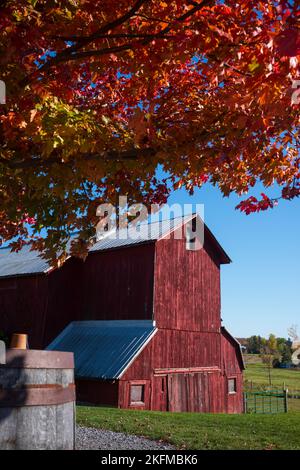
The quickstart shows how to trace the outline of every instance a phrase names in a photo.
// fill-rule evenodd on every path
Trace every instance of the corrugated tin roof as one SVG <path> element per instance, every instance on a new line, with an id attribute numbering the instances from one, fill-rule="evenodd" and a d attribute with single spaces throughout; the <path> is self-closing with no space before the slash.
<path id="1" fill-rule="evenodd" d="M 150 241 L 155 241 L 167 235 L 168 233 L 173 231 L 186 223 L 190 220 L 195 217 L 195 213 L 190 215 L 182 216 L 172 219 L 168 219 L 150 223 L 143 222 L 136 227 L 131 226 L 126 229 L 122 229 L 116 232 L 112 232 L 112 233 L 93 245 L 89 252 L 108 250 L 114 248 L 144 243 Z"/>
<path id="2" fill-rule="evenodd" d="M 74 352 L 75 364 L 75 374 L 77 378 L 110 379 L 116 379 L 120 377 L 154 335 L 157 330 L 152 321 L 129 320 L 119 321 L 80 321 L 70 323 L 63 331 L 46 349 L 51 350 Z"/>
<path id="3" fill-rule="evenodd" d="M 102 251 L 145 243 L 158 240 L 164 237 L 169 233 L 184 225 L 195 217 L 196 213 L 188 215 L 149 223 L 144 222 L 136 227 L 132 226 L 118 231 L 113 231 L 109 233 L 91 247 L 89 251 L 92 252 Z M 0 277 L 6 277 L 45 273 L 50 269 L 50 265 L 46 260 L 42 259 L 39 252 L 30 250 L 26 245 L 17 253 L 12 253 L 9 248 L 0 248 Z M 205 225 L 205 235 L 206 239 L 211 239 L 215 247 L 219 251 L 221 262 L 225 263 L 229 263 L 230 259 L 218 242 L 214 236 Z M 76 236 L 74 234 L 68 243 Z"/>
<path id="4" fill-rule="evenodd" d="M 92 247 L 89 251 L 100 251 L 108 249 L 142 243 L 150 240 L 154 241 L 165 235 L 170 231 L 191 219 L 192 215 L 183 218 L 179 217 L 173 219 L 150 223 L 141 223 L 138 239 L 136 236 L 136 232 L 133 228 L 126 230 L 121 230 L 117 232 L 111 233 L 106 236 Z M 30 250 L 29 246 L 25 246 L 18 252 L 11 252 L 9 248 L 0 248 L 0 277 L 6 277 L 46 273 L 50 268 L 49 263 L 41 257 L 39 252 Z"/>
<path id="5" fill-rule="evenodd" d="M 50 268 L 48 262 L 40 257 L 40 253 L 36 251 L 30 251 L 30 248 L 27 246 L 22 248 L 19 252 L 11 252 L 9 248 L 0 248 L 0 277 L 7 277 L 25 275 L 48 272 L 46 271 Z"/>
<path id="6" fill-rule="evenodd" d="M 11 252 L 9 247 L 0 248 L 0 277 L 9 277 L 26 275 L 47 273 L 48 271 L 52 269 L 48 261 L 42 258 L 40 251 L 31 250 L 30 247 L 25 245 L 19 252 Z M 71 243 L 76 237 L 78 233 L 74 233 L 67 242 L 66 246 L 68 251 Z"/>

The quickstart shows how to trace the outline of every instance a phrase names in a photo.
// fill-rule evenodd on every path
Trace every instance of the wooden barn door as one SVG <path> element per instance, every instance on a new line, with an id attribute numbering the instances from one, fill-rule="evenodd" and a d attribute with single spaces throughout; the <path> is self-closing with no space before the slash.
<path id="1" fill-rule="evenodd" d="M 168 384 L 167 375 L 158 375 L 153 377 L 152 386 L 152 405 L 151 409 L 159 411 L 168 411 Z"/>
<path id="2" fill-rule="evenodd" d="M 177 374 L 168 374 L 167 386 L 168 396 L 168 407 L 169 411 L 178 412 L 210 412 L 210 387 L 208 373 L 179 373 Z"/>

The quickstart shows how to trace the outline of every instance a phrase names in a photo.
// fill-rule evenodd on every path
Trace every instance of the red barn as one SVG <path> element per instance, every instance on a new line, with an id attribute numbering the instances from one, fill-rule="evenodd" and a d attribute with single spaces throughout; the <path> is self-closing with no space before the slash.
<path id="1" fill-rule="evenodd" d="M 28 334 L 30 349 L 43 349 L 73 320 L 79 320 L 81 313 L 82 285 L 82 262 L 77 259 L 69 259 L 61 269 L 51 269 L 46 261 L 40 258 L 37 252 L 31 251 L 25 246 L 20 252 L 12 254 L 8 248 L 0 248 L 0 332 L 9 338 L 16 332 Z"/>
<path id="2" fill-rule="evenodd" d="M 242 377 L 243 363 L 239 345 L 221 325 L 220 310 L 220 266 L 231 261 L 208 228 L 204 227 L 204 247 L 200 250 L 194 250 L 196 241 L 180 237 L 182 230 L 190 232 L 196 220 L 195 215 L 166 222 L 144 225 L 138 237 L 131 236 L 130 229 L 126 236 L 109 236 L 93 246 L 85 263 L 69 260 L 69 272 L 67 265 L 56 272 L 63 273 L 56 289 L 67 286 L 71 288 L 58 294 L 65 299 L 54 313 L 55 323 L 51 326 L 51 310 L 46 316 L 37 312 L 29 315 L 39 323 L 43 337 L 39 341 L 51 340 L 68 323 L 73 322 L 51 344 L 49 348 L 72 351 L 75 355 L 78 400 L 127 408 L 180 411 L 219 412 L 239 413 L 243 411 L 242 388 Z M 24 320 L 18 319 L 15 312 L 9 330 L 23 330 Z M 39 279 L 52 275 L 44 273 L 31 276 L 33 285 Z M 48 302 L 52 294 L 46 288 L 44 293 L 39 294 L 39 303 L 47 294 Z M 31 298 L 35 299 L 37 295 L 32 285 Z M 76 265 L 76 272 L 70 267 L 73 261 Z M 38 331 L 33 341 L 38 342 Z M 23 314 L 26 319 L 27 313 L 24 309 Z M 44 319 L 43 325 L 40 316 Z"/>

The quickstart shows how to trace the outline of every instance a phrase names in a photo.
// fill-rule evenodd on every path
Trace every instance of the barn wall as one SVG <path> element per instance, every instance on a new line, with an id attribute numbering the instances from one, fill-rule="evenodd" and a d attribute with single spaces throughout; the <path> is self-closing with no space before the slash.
<path id="1" fill-rule="evenodd" d="M 37 276 L 20 277 L 16 278 L 0 279 L 0 329 L 10 338 L 13 333 L 24 333 L 29 335 L 29 347 L 33 349 L 39 349 L 43 347 L 43 333 L 45 325 L 45 321 L 47 314 L 47 278 L 43 275 L 35 275 Z"/>
<path id="2" fill-rule="evenodd" d="M 61 269 L 55 270 L 48 275 L 42 274 L 20 277 L 0 279 L 0 329 L 10 337 L 14 333 L 24 333 L 28 334 L 30 349 L 43 349 L 57 336 L 68 323 L 79 318 L 81 306 L 81 297 L 82 293 L 80 272 L 82 263 L 75 259 L 69 259 Z"/>
<path id="3" fill-rule="evenodd" d="M 224 399 L 223 395 L 224 385 L 224 380 L 221 370 L 221 352 L 220 333 L 204 333 L 162 329 L 158 331 L 154 337 L 124 374 L 120 381 L 119 407 L 129 408 L 129 385 L 137 380 L 150 381 L 149 409 L 165 411 L 180 411 L 219 412 L 224 411 Z M 212 368 L 211 371 L 173 374 L 172 371 L 165 373 L 166 368 L 174 369 L 191 368 Z M 168 405 L 166 391 L 173 383 L 173 397 L 176 402 L 176 406 Z M 189 392 L 184 391 L 184 386 L 188 387 Z"/>
<path id="4" fill-rule="evenodd" d="M 104 320 L 147 319 L 151 319 L 153 314 L 153 282 L 154 260 L 154 244 L 147 244 L 147 245 L 128 247 L 124 249 L 111 250 L 102 252 L 90 253 L 84 265 L 84 309 L 82 313 L 82 320 Z"/>
<path id="5" fill-rule="evenodd" d="M 82 380 L 76 379 L 76 398 L 77 402 L 97 404 L 105 405 L 114 407 L 118 407 L 118 381 L 114 382 L 103 381 L 97 380 Z"/>
<path id="6" fill-rule="evenodd" d="M 48 346 L 69 323 L 80 319 L 82 308 L 83 293 L 82 278 L 82 273 L 83 263 L 80 259 L 71 258 L 64 264 L 62 268 L 55 270 L 48 275 L 48 297 L 47 318 L 43 335 L 43 347 Z"/>
<path id="7" fill-rule="evenodd" d="M 154 337 L 122 377 L 122 380 L 131 380 L 136 378 L 143 379 L 148 379 L 154 369 L 195 367 L 220 367 L 221 361 L 220 334 L 216 333 L 186 332 L 188 331 L 168 330 L 163 329 L 158 331 Z"/>
<path id="8" fill-rule="evenodd" d="M 197 371 L 181 372 L 172 372 L 157 374 L 151 374 L 148 380 L 141 380 L 137 378 L 129 380 L 120 380 L 119 385 L 119 407 L 124 408 L 149 409 L 159 411 L 184 412 L 202 412 L 217 413 L 226 412 L 224 396 L 224 378 L 220 370 L 204 370 L 201 372 Z M 143 383 L 146 388 L 144 406 L 134 407 L 130 404 L 130 387 L 137 383 Z"/>
<path id="9" fill-rule="evenodd" d="M 225 404 L 224 404 L 226 412 L 231 413 L 243 413 L 243 372 L 241 360 L 241 355 L 235 342 L 226 332 L 222 332 L 222 368 L 224 376 L 224 390 Z M 228 378 L 236 378 L 237 390 L 235 394 L 228 394 Z"/>
<path id="10" fill-rule="evenodd" d="M 235 413 L 243 413 L 242 380 L 242 371 L 239 352 L 232 341 L 220 333 L 203 333 L 161 329 L 154 337 L 120 379 L 119 407 L 129 408 L 129 391 L 130 384 L 138 380 L 150 381 L 150 388 L 149 409 L 165 411 L 193 411 L 218 413 L 222 412 Z M 238 391 L 234 394 L 228 394 L 228 378 L 236 377 Z M 183 369 L 192 367 L 193 371 L 179 371 L 173 369 Z M 168 403 L 166 389 L 171 396 L 171 402 Z M 201 372 L 195 369 L 204 368 Z M 166 371 L 169 367 L 170 371 Z"/>
<path id="11" fill-rule="evenodd" d="M 204 372 L 200 373 L 185 373 L 169 374 L 167 378 L 168 382 L 168 393 L 169 397 L 168 404 L 169 411 L 174 412 L 192 412 L 215 413 L 223 411 L 222 406 L 222 378 L 220 372 Z"/>
<path id="12" fill-rule="evenodd" d="M 197 251 L 186 251 L 186 239 L 176 240 L 171 238 L 158 241 L 156 245 L 155 285 L 154 302 L 155 319 L 159 328 L 183 329 L 191 331 L 214 332 L 219 331 L 220 325 L 220 266 L 211 255 L 212 251 L 211 247 L 206 246 L 202 249 Z"/>

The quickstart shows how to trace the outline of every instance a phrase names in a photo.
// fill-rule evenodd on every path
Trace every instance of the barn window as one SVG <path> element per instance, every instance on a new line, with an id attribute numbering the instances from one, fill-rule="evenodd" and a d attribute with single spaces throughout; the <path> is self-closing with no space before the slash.
<path id="1" fill-rule="evenodd" d="M 193 228 L 191 223 L 188 223 L 186 227 L 186 250 L 193 251 L 195 250 L 196 240 L 196 236 L 194 232 L 193 233 Z"/>
<path id="2" fill-rule="evenodd" d="M 203 221 L 197 218 L 194 218 L 194 219 L 186 224 L 185 234 L 186 240 L 186 250 L 191 251 L 197 251 L 203 247 L 204 226 Z"/>
<path id="3" fill-rule="evenodd" d="M 145 385 L 140 385 L 135 384 L 137 385 L 131 385 L 130 390 L 130 404 L 133 405 L 144 405 L 145 400 L 144 395 L 145 397 Z"/>
<path id="4" fill-rule="evenodd" d="M 228 392 L 229 394 L 233 394 L 236 393 L 237 389 L 236 382 L 236 378 L 229 378 L 228 381 Z"/>

